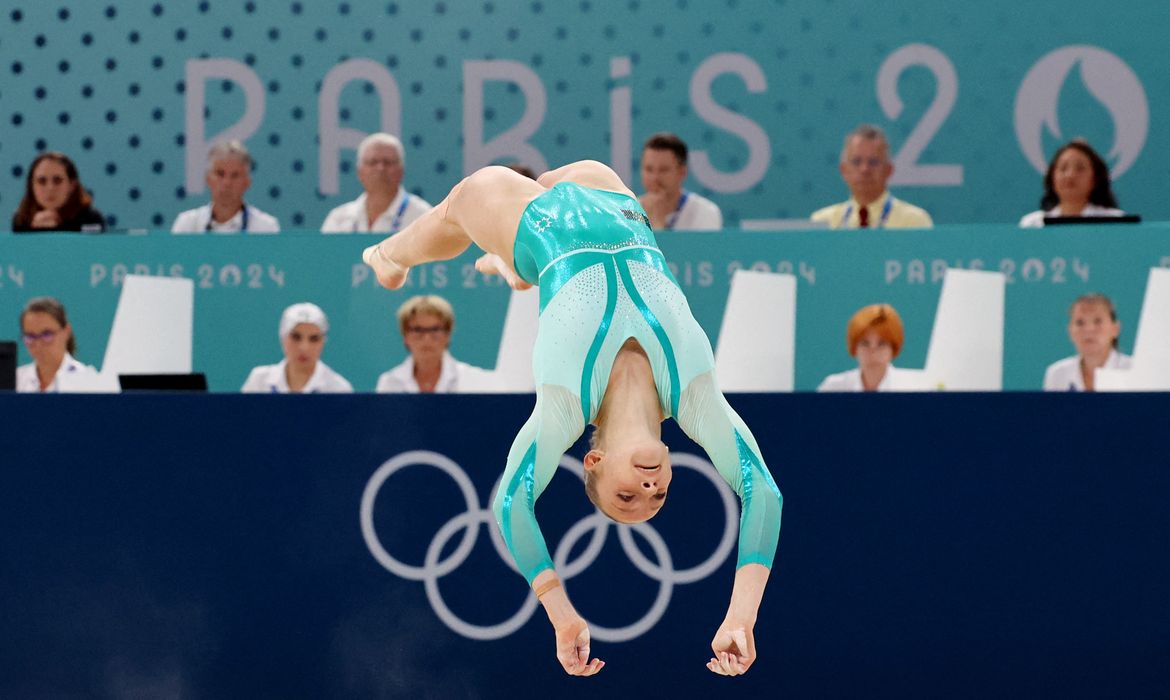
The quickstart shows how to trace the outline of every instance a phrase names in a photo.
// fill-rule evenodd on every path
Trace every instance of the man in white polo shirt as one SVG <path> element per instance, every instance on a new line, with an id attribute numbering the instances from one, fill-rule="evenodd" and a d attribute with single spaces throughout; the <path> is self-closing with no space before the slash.
<path id="1" fill-rule="evenodd" d="M 641 178 L 644 191 L 639 200 L 650 219 L 651 226 L 655 231 L 668 230 L 717 230 L 723 227 L 722 211 L 715 203 L 693 192 L 684 189 L 683 184 L 687 176 L 687 146 L 678 136 L 667 132 L 660 132 L 652 136 L 645 142 L 641 156 Z"/>
<path id="2" fill-rule="evenodd" d="M 401 187 L 405 166 L 403 146 L 397 137 L 384 133 L 375 133 L 365 138 L 359 145 L 357 152 L 357 174 L 365 192 L 356 199 L 334 208 L 328 215 L 322 225 L 322 233 L 339 233 L 370 232 L 390 233 L 398 231 L 431 209 L 431 205 L 421 198 L 408 193 Z"/>
<path id="3" fill-rule="evenodd" d="M 280 225 L 276 218 L 244 202 L 244 195 L 251 185 L 250 173 L 253 162 L 248 151 L 240 141 L 233 140 L 216 144 L 209 150 L 206 180 L 211 199 L 209 204 L 179 213 L 172 227 L 172 234 L 203 233 L 232 234 L 241 232 L 253 234 L 264 233 L 279 233 Z"/>

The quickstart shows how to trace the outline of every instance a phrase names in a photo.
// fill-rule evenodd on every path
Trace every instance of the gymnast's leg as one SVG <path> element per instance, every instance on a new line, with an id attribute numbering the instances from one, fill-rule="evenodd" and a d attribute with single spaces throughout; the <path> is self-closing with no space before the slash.
<path id="1" fill-rule="evenodd" d="M 503 274 L 513 273 L 512 250 L 520 219 L 527 204 L 546 190 L 535 182 L 507 168 L 496 166 L 489 166 L 473 173 L 456 185 L 442 202 L 405 228 L 363 252 L 363 260 L 373 268 L 380 283 L 387 288 L 398 289 L 404 284 L 410 267 L 433 261 L 450 259 L 462 254 L 473 242 L 490 255 L 497 256 L 505 268 L 498 271 Z"/>
<path id="2" fill-rule="evenodd" d="M 631 197 L 636 197 L 623 182 L 619 176 L 608 166 L 597 161 L 588 160 L 574 162 L 542 174 L 537 180 L 543 187 L 550 188 L 560 182 L 572 182 L 589 188 L 605 190 L 627 195 Z"/>

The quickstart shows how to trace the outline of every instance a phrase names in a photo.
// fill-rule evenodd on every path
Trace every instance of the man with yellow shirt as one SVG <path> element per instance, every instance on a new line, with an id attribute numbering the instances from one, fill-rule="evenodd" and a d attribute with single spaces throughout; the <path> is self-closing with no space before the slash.
<path id="1" fill-rule="evenodd" d="M 876 126 L 861 124 L 846 137 L 839 165 L 842 178 L 849 187 L 852 195 L 848 201 L 819 209 L 810 216 L 812 221 L 825 224 L 830 228 L 929 228 L 933 225 L 931 217 L 925 210 L 893 197 L 886 187 L 894 168 L 889 156 L 889 145 L 883 131 Z"/>

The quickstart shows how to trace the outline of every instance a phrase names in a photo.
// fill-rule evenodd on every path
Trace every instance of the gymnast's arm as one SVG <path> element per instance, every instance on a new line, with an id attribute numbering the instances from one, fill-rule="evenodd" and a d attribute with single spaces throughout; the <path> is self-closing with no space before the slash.
<path id="1" fill-rule="evenodd" d="M 605 664 L 598 659 L 589 660 L 589 632 L 584 619 L 575 611 L 559 581 L 534 512 L 535 503 L 557 470 L 561 457 L 583 432 L 584 423 L 578 401 L 568 390 L 554 386 L 540 386 L 537 391 L 537 406 L 514 440 L 493 504 L 493 511 L 505 542 L 519 570 L 536 593 L 556 631 L 557 656 L 565 670 L 572 675 L 594 675 Z"/>
<path id="2" fill-rule="evenodd" d="M 677 421 L 689 437 L 705 449 L 720 474 L 741 499 L 741 514 L 737 568 L 731 600 L 725 618 L 711 643 L 715 656 L 707 663 L 710 670 L 727 676 L 746 672 L 756 657 L 753 632 L 759 607 L 777 547 L 782 509 L 782 497 L 763 460 L 753 435 L 716 386 L 712 371 L 691 380 L 680 400 Z"/>

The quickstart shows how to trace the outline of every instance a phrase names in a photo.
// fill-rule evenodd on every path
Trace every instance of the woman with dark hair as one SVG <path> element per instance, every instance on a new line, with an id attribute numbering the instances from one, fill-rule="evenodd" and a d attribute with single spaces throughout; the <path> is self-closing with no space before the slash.
<path id="1" fill-rule="evenodd" d="M 18 392 L 56 392 L 60 390 L 58 380 L 63 375 L 84 373 L 89 374 L 97 373 L 95 369 L 76 360 L 73 355 L 76 351 L 76 342 L 63 305 L 53 297 L 38 297 L 29 301 L 20 315 L 20 324 L 23 341 L 34 361 L 18 368 L 16 382 Z"/>
<path id="2" fill-rule="evenodd" d="M 93 232 L 106 230 L 105 220 L 101 213 L 92 206 L 92 197 L 81 184 L 76 166 L 65 154 L 58 152 L 45 152 L 36 157 L 29 167 L 25 194 L 13 217 L 11 229 L 15 232 L 52 231 L 80 231 Z"/>
<path id="3" fill-rule="evenodd" d="M 439 205 L 393 236 L 366 250 L 363 257 L 384 287 L 401 289 L 412 266 L 455 257 L 475 243 L 487 253 L 475 264 L 480 273 L 501 275 L 515 289 L 539 286 L 541 312 L 533 360 L 537 406 L 514 440 L 492 507 L 505 543 L 554 626 L 558 659 L 568 674 L 586 676 L 600 672 L 604 662 L 590 656 L 589 626 L 569 602 L 534 514 L 535 503 L 556 472 L 560 459 L 590 423 L 595 426 L 593 447 L 583 459 L 586 494 L 602 513 L 621 523 L 640 523 L 654 516 L 665 503 L 672 480 L 671 455 L 661 439 L 661 422 L 670 417 L 707 452 L 720 475 L 741 498 L 739 554 L 730 605 L 712 641 L 708 670 L 725 676 L 745 673 L 755 660 L 754 626 L 779 539 L 782 500 L 751 432 L 718 390 L 711 347 L 656 242 L 645 210 L 615 172 L 597 161 L 580 161 L 543 174 L 535 182 L 505 167 L 489 166 L 463 179 Z"/>
<path id="4" fill-rule="evenodd" d="M 1025 215 L 1018 224 L 1022 227 L 1044 227 L 1044 217 L 1122 216 L 1124 212 L 1119 208 L 1111 187 L 1109 168 L 1099 154 L 1085 140 L 1077 139 L 1062 146 L 1056 153 L 1051 161 L 1044 180 L 1045 191 L 1041 201 L 1041 209 Z"/>

